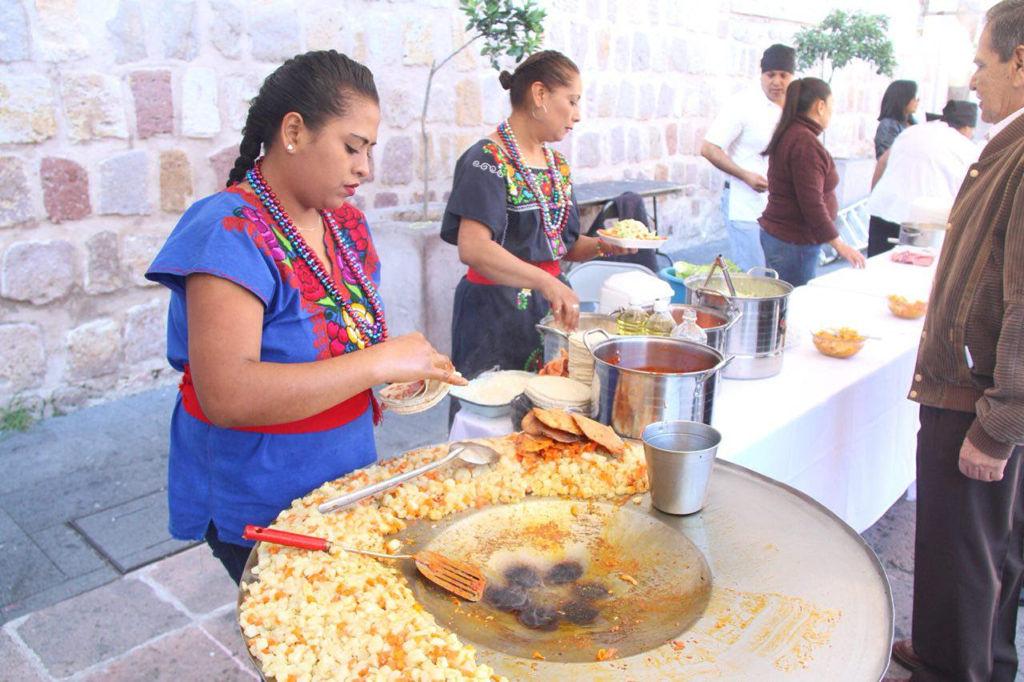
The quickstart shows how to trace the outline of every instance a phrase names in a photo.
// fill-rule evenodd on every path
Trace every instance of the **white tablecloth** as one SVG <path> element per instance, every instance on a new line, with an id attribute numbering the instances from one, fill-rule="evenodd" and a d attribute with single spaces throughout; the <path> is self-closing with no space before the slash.
<path id="1" fill-rule="evenodd" d="M 892 294 L 901 295 L 908 298 L 927 299 L 937 266 L 937 259 L 931 266 L 927 267 L 896 263 L 891 260 L 891 251 L 869 258 L 865 269 L 841 268 L 811 280 L 807 285 L 813 287 L 824 287 L 882 297 Z"/>
<path id="2" fill-rule="evenodd" d="M 890 315 L 884 297 L 890 293 L 927 296 L 934 268 L 891 263 L 888 252 L 869 260 L 866 271 L 838 270 L 796 289 L 789 298 L 787 344 L 782 371 L 774 377 L 754 381 L 720 380 L 712 422 L 724 437 L 717 455 L 797 488 L 820 502 L 860 532 L 878 520 L 915 479 L 915 447 L 919 407 L 907 399 L 923 320 L 903 320 Z M 848 325 L 877 338 L 869 339 L 861 352 L 849 359 L 833 359 L 820 354 L 813 346 L 811 332 L 822 327 Z M 511 429 L 510 419 L 489 420 L 462 411 L 457 414 L 452 429 L 452 439 L 503 435 Z"/>
<path id="3" fill-rule="evenodd" d="M 482 416 L 472 412 L 464 407 L 457 412 L 452 424 L 449 435 L 449 441 L 455 441 L 476 438 L 497 437 L 510 433 L 513 429 L 510 415 L 495 418 Z"/>
<path id="4" fill-rule="evenodd" d="M 918 424 L 917 405 L 906 399 L 912 379 L 921 321 L 900 320 L 889 313 L 884 298 L 820 287 L 798 287 L 789 298 L 788 339 L 782 371 L 774 377 L 755 381 L 723 381 L 711 423 L 724 434 L 719 456 L 797 488 L 828 507 L 859 532 L 869 527 L 891 506 L 915 479 L 915 441 Z M 813 345 L 810 332 L 821 327 L 845 324 L 878 338 L 868 340 L 859 354 L 845 360 L 821 355 Z"/>

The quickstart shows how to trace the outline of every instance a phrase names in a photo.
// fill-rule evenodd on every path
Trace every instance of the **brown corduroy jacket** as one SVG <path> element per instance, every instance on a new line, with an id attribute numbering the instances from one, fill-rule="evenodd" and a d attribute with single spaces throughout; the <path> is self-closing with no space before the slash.
<path id="1" fill-rule="evenodd" d="M 985 146 L 977 163 L 973 164 L 957 194 L 929 302 L 910 398 L 922 404 L 977 414 L 967 438 L 985 454 L 1006 460 L 1015 446 L 1024 443 L 1024 182 L 1024 115 L 1014 120 Z"/>

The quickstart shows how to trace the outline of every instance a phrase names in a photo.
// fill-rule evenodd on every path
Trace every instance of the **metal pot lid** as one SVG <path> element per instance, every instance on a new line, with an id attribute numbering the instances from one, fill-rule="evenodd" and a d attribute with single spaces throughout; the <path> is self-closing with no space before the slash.
<path id="1" fill-rule="evenodd" d="M 712 276 L 705 286 L 706 275 L 695 275 L 685 279 L 685 286 L 693 292 L 703 288 L 711 289 L 724 298 L 732 300 L 762 300 L 789 296 L 794 287 L 789 283 L 775 277 L 771 277 L 739 273 L 730 275 L 737 292 L 737 297 L 730 296 L 724 278 L 720 275 Z"/>
<path id="2" fill-rule="evenodd" d="M 770 679 L 814 680 L 831 679 L 880 679 L 888 666 L 893 627 L 891 590 L 880 563 L 860 536 L 827 509 L 800 492 L 737 465 L 718 460 L 712 477 L 708 502 L 701 512 L 688 516 L 671 516 L 652 509 L 648 497 L 622 500 L 622 528 L 640 530 L 637 552 L 652 552 L 651 540 L 663 547 L 666 572 L 678 569 L 667 564 L 677 556 L 694 557 L 691 546 L 706 560 L 713 582 L 706 608 L 685 631 L 664 642 L 646 641 L 654 648 L 606 662 L 589 661 L 569 662 L 524 658 L 480 642 L 485 636 L 450 620 L 462 638 L 476 642 L 477 660 L 511 679 L 559 680 Z M 437 521 L 414 520 L 403 533 L 414 549 L 453 547 L 461 541 L 457 528 L 486 528 L 495 507 L 471 511 Z M 444 624 L 466 605 L 424 596 L 426 588 L 419 578 L 406 574 L 422 605 Z M 526 514 L 529 504 L 545 504 L 545 499 L 513 503 L 506 515 Z M 257 556 L 254 550 L 246 565 L 239 594 L 240 604 Z M 546 537 L 552 550 L 563 545 L 557 532 Z M 493 556 L 511 549 L 507 546 L 488 548 Z M 621 540 L 628 546 L 635 538 L 629 534 Z M 626 633 L 632 643 L 641 637 Z M 663 605 L 667 611 L 679 603 Z"/>

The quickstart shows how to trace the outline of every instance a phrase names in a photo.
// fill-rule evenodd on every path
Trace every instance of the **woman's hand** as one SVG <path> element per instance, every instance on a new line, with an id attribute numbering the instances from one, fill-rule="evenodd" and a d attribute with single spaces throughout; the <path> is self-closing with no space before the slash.
<path id="1" fill-rule="evenodd" d="M 853 268 L 864 268 L 866 264 L 865 257 L 857 250 L 848 245 L 837 237 L 831 244 L 840 256 L 850 263 Z"/>
<path id="2" fill-rule="evenodd" d="M 598 244 L 595 257 L 609 256 L 628 255 L 636 254 L 639 249 L 633 248 L 626 248 L 612 244 L 598 237 L 597 244 Z"/>
<path id="3" fill-rule="evenodd" d="M 372 362 L 379 363 L 382 371 L 380 375 L 383 381 L 389 383 L 415 381 L 423 379 L 433 379 L 456 385 L 467 385 L 467 380 L 458 373 L 448 356 L 438 352 L 420 332 L 414 332 L 394 338 L 372 347 L 374 355 Z"/>
<path id="4" fill-rule="evenodd" d="M 549 303 L 556 323 L 563 328 L 569 331 L 575 330 L 579 320 L 579 298 L 573 290 L 557 278 L 549 276 L 548 280 L 539 291 Z"/>

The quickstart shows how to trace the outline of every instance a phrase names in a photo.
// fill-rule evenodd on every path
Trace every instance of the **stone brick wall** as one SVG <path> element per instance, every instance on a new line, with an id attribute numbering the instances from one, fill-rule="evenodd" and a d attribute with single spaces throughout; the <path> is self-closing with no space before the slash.
<path id="1" fill-rule="evenodd" d="M 371 66 L 376 75 L 383 111 L 375 179 L 356 199 L 378 230 L 387 279 L 384 290 L 394 330 L 426 329 L 439 346 L 446 347 L 451 285 L 458 275 L 454 250 L 435 239 L 436 227 L 396 222 L 423 196 L 418 122 L 427 67 L 467 39 L 456 0 L 56 0 L 0 0 L 0 308 L 0 410 L 17 400 L 40 413 L 60 412 L 174 379 L 163 357 L 167 292 L 143 280 L 142 273 L 183 210 L 196 199 L 221 188 L 235 157 L 248 102 L 267 73 L 292 54 L 309 49 L 336 48 Z M 819 20 L 839 0 L 703 0 L 542 0 L 548 12 L 546 45 L 569 53 L 585 74 L 584 120 L 562 149 L 570 158 L 577 181 L 630 177 L 669 179 L 685 184 L 684 194 L 661 204 L 662 229 L 670 231 L 673 247 L 723 236 L 717 208 L 722 176 L 696 155 L 703 133 L 727 94 L 756 82 L 759 53 L 770 42 L 787 41 L 802 24 Z M 507 100 L 487 62 L 470 48 L 437 75 L 428 119 L 430 199 L 443 200 L 457 155 L 507 114 Z M 827 142 L 837 154 L 867 154 L 878 100 L 888 80 L 855 65 L 835 78 L 838 113 Z M 861 0 L 858 7 L 892 14 L 900 58 L 921 68 L 918 4 Z M 907 76 L 944 91 L 945 85 L 925 66 Z"/>

